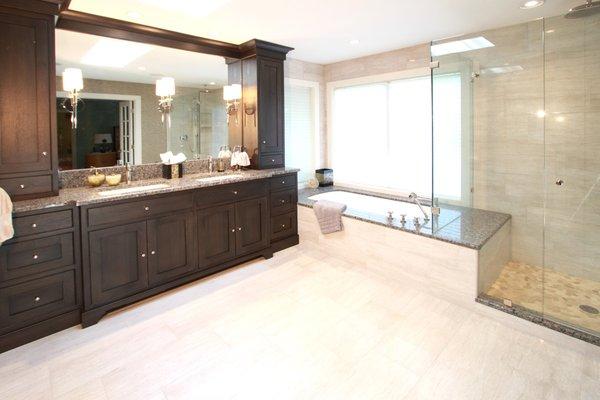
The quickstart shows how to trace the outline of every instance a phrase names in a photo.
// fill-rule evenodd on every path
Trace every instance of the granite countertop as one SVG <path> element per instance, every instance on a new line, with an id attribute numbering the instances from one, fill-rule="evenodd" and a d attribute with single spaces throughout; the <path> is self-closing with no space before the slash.
<path id="1" fill-rule="evenodd" d="M 273 176 L 296 172 L 297 169 L 278 168 L 280 169 L 260 170 L 232 171 L 221 173 L 201 173 L 186 175 L 182 178 L 176 179 L 165 179 L 161 178 L 133 181 L 129 184 L 122 183 L 114 187 L 104 185 L 96 188 L 84 187 L 61 189 L 58 196 L 13 202 L 13 212 L 17 213 L 69 205 L 79 206 L 147 196 L 214 186 L 258 179 L 269 178 Z M 164 184 L 169 186 L 137 192 L 106 196 L 100 194 L 99 192 L 153 185 Z M 217 177 L 223 178 L 203 181 L 197 179 Z"/>
<path id="2" fill-rule="evenodd" d="M 389 222 L 385 210 L 380 214 L 373 214 L 348 207 L 344 214 L 344 216 L 424 236 L 462 246 L 478 250 L 512 217 L 508 214 L 495 212 L 472 208 L 446 205 L 440 205 L 441 211 L 439 216 L 435 216 L 425 224 L 416 227 L 412 219 L 407 217 L 407 222 L 403 225 L 398 217 Z M 332 191 L 344 191 L 375 196 L 394 200 L 407 201 L 408 198 L 336 186 L 313 189 L 303 189 L 299 191 L 298 204 L 307 207 L 312 207 L 316 201 L 308 198 L 311 196 Z"/>

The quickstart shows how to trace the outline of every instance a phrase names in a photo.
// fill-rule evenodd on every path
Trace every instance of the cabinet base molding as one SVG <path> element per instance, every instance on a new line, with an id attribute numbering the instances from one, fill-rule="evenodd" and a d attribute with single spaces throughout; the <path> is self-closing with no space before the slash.
<path id="1" fill-rule="evenodd" d="M 254 259 L 262 257 L 268 259 L 273 257 L 273 248 L 267 248 L 260 251 L 243 256 L 217 266 L 199 271 L 170 282 L 102 306 L 92 309 L 84 311 L 81 315 L 81 325 L 84 328 L 94 325 L 100 321 L 107 313 L 162 293 L 179 286 L 181 286 L 217 273 Z"/>
<path id="2" fill-rule="evenodd" d="M 80 324 L 81 320 L 81 314 L 79 309 L 77 309 L 46 320 L 0 336 L 0 353 L 4 352 L 63 330 Z"/>
<path id="3" fill-rule="evenodd" d="M 296 235 L 271 243 L 271 249 L 273 252 L 277 252 L 299 244 L 299 235 L 296 234 Z"/>

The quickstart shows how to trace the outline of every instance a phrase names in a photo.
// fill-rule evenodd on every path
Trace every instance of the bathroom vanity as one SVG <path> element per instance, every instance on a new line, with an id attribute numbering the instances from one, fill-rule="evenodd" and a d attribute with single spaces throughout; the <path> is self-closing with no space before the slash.
<path id="1" fill-rule="evenodd" d="M 108 312 L 258 257 L 270 258 L 276 252 L 297 244 L 297 179 L 295 170 L 274 169 L 238 173 L 230 180 L 225 173 L 221 181 L 200 178 L 196 175 L 182 178 L 148 194 L 142 192 L 102 197 L 103 188 L 82 188 L 64 189 L 58 197 L 17 202 L 14 219 L 15 237 L 0 247 L 0 352 L 80 323 L 85 327 L 95 324 Z M 134 187 L 147 188 L 148 183 L 142 181 L 134 183 Z"/>
<path id="2" fill-rule="evenodd" d="M 0 352 L 81 323 L 85 327 L 96 323 L 108 312 L 258 257 L 272 258 L 273 253 L 297 244 L 297 170 L 285 170 L 283 67 L 289 47 L 254 39 L 238 45 L 70 10 L 68 0 L 5 0 L 0 5 L 0 56 L 5 66 L 0 83 L 0 117 L 0 185 L 13 199 L 15 236 L 0 246 Z M 84 187 L 89 170 L 81 170 L 89 154 L 113 155 L 111 163 L 132 164 L 134 183 L 116 189 Z M 250 155 L 253 171 L 207 176 L 204 162 L 222 145 L 243 148 Z M 183 179 L 160 179 L 161 164 L 153 164 L 170 145 L 174 149 L 189 149 L 188 159 L 193 159 Z M 136 58 L 122 62 L 130 80 L 115 73 L 115 67 L 96 74 L 106 58 L 111 58 L 115 47 L 142 50 Z M 113 113 L 120 115 L 107 126 L 84 125 L 84 110 L 100 114 L 97 99 L 114 102 Z M 156 73 L 180 84 L 165 96 L 154 89 Z M 108 46 L 108 55 L 90 63 L 81 62 L 98 45 Z M 234 85 L 241 90 L 237 98 L 226 99 L 225 87 Z M 60 54 L 60 49 L 81 49 L 81 54 Z M 185 109 L 196 110 L 189 120 L 181 120 Z M 112 166 L 110 173 L 122 175 L 124 167 Z M 77 107 L 82 98 L 87 100 L 86 107 Z M 179 101 L 171 114 L 173 97 Z M 185 66 L 198 73 L 187 74 Z"/>

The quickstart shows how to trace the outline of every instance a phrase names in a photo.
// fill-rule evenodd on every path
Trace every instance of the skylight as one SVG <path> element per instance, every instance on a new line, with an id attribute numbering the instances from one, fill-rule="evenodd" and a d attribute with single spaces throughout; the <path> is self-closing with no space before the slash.
<path id="1" fill-rule="evenodd" d="M 431 52 L 433 56 L 440 56 L 449 54 L 458 53 L 481 49 L 483 48 L 494 47 L 494 44 L 485 38 L 481 36 L 477 37 L 466 39 L 437 44 L 431 46 Z"/>
<path id="2" fill-rule="evenodd" d="M 95 45 L 90 48 L 80 61 L 84 64 L 95 66 L 122 68 L 126 66 L 136 59 L 149 52 L 152 48 L 148 45 L 132 42 L 107 38 L 102 38 Z"/>

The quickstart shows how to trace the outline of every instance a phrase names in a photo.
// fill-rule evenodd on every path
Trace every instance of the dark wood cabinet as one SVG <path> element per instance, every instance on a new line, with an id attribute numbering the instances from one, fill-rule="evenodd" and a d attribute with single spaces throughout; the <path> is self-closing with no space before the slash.
<path id="1" fill-rule="evenodd" d="M 148 235 L 148 264 L 149 282 L 151 286 L 166 282 L 187 274 L 197 269 L 196 230 L 194 212 L 187 212 L 167 216 L 147 221 Z"/>
<path id="2" fill-rule="evenodd" d="M 229 204 L 225 205 L 199 210 L 197 215 L 198 227 L 198 234 L 199 264 L 201 270 L 233 259 L 236 255 L 235 238 L 236 240 L 235 209 L 235 204 Z"/>
<path id="3" fill-rule="evenodd" d="M 235 207 L 236 231 L 236 255 L 239 256 L 261 250 L 265 248 L 269 245 L 269 234 L 268 229 L 269 217 L 266 197 L 254 199 L 236 203 Z"/>
<path id="4" fill-rule="evenodd" d="M 2 62 L 2 72 L 0 76 L 0 183 L 14 199 L 40 197 L 59 193 L 56 166 L 56 135 L 54 102 L 55 96 L 54 29 L 53 16 L 23 12 L 16 9 L 5 9 L 0 7 L 0 58 Z"/>
<path id="5" fill-rule="evenodd" d="M 90 232 L 88 238 L 90 286 L 90 307 L 99 306 L 131 295 L 147 288 L 149 284 L 148 277 L 147 232 L 146 222 L 142 221 L 120 226 L 112 227 Z"/>
<path id="6" fill-rule="evenodd" d="M 243 56 L 241 63 L 243 93 L 242 91 L 243 114 L 242 135 L 243 143 L 251 157 L 252 168 L 265 169 L 283 167 L 285 163 L 284 122 L 284 61 L 291 48 L 257 40 L 253 40 L 241 45 Z"/>

